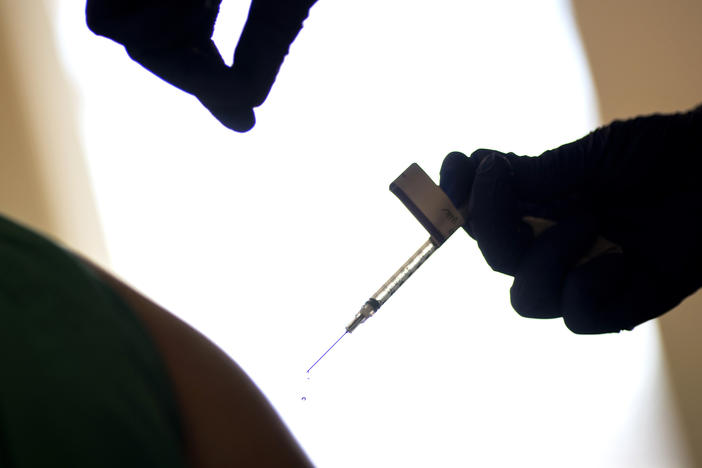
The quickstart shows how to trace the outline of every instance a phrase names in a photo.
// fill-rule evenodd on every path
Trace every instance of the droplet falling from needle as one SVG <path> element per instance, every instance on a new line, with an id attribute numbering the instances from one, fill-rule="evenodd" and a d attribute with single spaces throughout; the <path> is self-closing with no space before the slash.
<path id="1" fill-rule="evenodd" d="M 319 358 L 314 363 L 307 371 L 308 374 L 314 366 L 335 346 L 348 332 L 349 331 L 345 331 L 331 346 L 327 351 L 325 351 L 323 355 Z"/>

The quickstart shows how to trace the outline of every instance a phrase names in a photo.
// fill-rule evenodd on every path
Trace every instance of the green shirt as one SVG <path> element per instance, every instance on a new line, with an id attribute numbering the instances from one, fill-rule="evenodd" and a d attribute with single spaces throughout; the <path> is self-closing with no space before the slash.
<path id="1" fill-rule="evenodd" d="M 182 436 L 174 397 L 164 364 L 153 342 L 143 326 L 126 304 L 86 266 L 68 252 L 34 233 L 0 216 L 0 466 L 32 467 L 49 466 L 82 467 L 185 467 Z"/>

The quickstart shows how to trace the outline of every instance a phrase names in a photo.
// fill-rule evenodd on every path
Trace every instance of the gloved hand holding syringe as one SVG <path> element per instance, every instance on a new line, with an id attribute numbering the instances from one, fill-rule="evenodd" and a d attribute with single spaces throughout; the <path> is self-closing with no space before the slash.
<path id="1" fill-rule="evenodd" d="M 354 331 L 357 327 L 375 314 L 378 310 L 433 253 L 457 230 L 466 223 L 467 205 L 457 209 L 447 196 L 416 163 L 412 163 L 390 186 L 390 189 L 405 205 L 429 233 L 430 237 L 364 304 L 354 318 L 346 327 L 344 332 L 332 345 L 307 371 L 308 373 L 345 335 Z M 526 216 L 522 219 L 532 228 L 535 237 L 555 223 L 546 219 Z M 600 237 L 583 258 L 591 258 L 603 252 L 618 248 L 619 247 Z"/>

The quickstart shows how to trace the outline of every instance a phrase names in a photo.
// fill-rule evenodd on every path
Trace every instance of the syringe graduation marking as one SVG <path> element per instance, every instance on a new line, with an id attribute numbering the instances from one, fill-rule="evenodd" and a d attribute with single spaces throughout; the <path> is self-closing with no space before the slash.
<path id="1" fill-rule="evenodd" d="M 431 238 L 430 238 L 410 257 L 372 297 L 379 303 L 378 308 L 384 304 L 394 293 L 433 253 L 437 248 Z"/>
<path id="2" fill-rule="evenodd" d="M 374 315 L 377 311 L 406 281 L 438 248 L 434 241 L 430 238 L 403 264 L 363 306 L 346 329 L 350 333 L 354 331 L 358 326 L 370 317 Z"/>

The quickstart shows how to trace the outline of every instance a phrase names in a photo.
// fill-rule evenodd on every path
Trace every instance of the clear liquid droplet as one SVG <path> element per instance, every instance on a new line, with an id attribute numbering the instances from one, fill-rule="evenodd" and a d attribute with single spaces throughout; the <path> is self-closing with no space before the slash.
<path id="1" fill-rule="evenodd" d="M 300 399 L 302 402 L 307 401 L 307 397 L 306 394 L 307 394 L 309 390 L 310 374 L 308 370 L 305 375 L 305 380 L 304 389 L 305 389 L 304 394 Z"/>

